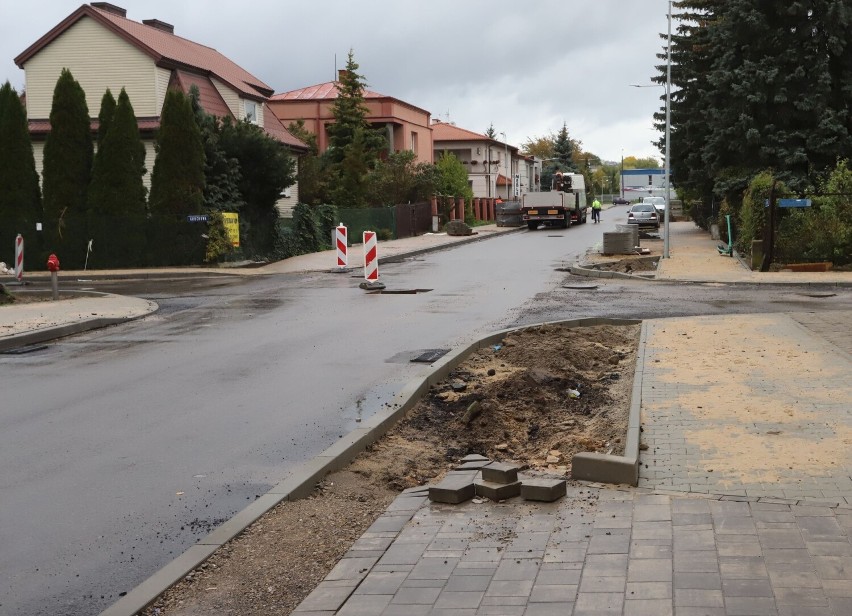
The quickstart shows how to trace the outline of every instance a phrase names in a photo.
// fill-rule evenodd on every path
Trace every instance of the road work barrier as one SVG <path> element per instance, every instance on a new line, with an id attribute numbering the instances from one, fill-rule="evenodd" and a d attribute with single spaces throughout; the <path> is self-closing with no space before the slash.
<path id="1" fill-rule="evenodd" d="M 363 231 L 364 260 L 364 277 L 369 282 L 373 282 L 378 281 L 379 276 L 378 271 L 377 244 L 377 237 L 375 232 L 371 231 Z"/>
<path id="2" fill-rule="evenodd" d="M 337 267 L 343 269 L 347 267 L 348 263 L 348 252 L 347 231 L 347 227 L 340 223 L 335 230 L 335 241 L 337 257 Z"/>
<path id="3" fill-rule="evenodd" d="M 23 264 L 24 254 L 24 240 L 21 234 L 18 234 L 15 241 L 15 260 L 14 267 L 15 277 L 18 282 L 22 282 L 23 272 L 24 268 Z"/>

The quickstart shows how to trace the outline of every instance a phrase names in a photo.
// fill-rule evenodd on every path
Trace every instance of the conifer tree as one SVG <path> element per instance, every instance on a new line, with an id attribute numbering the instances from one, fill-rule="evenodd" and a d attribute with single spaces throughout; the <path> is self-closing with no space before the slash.
<path id="1" fill-rule="evenodd" d="M 100 110 L 98 118 L 99 122 L 97 137 L 97 147 L 100 148 L 110 125 L 114 116 L 116 106 L 116 102 L 110 90 L 107 89 L 102 98 Z"/>
<path id="2" fill-rule="evenodd" d="M 157 138 L 156 156 L 151 181 L 150 208 L 153 213 L 173 215 L 183 217 L 189 214 L 201 213 L 204 199 L 205 167 L 205 155 L 200 132 L 189 98 L 177 89 L 170 89 L 166 95 L 161 115 L 160 127 Z"/>
<path id="3" fill-rule="evenodd" d="M 370 165 L 387 145 L 385 137 L 378 131 L 372 128 L 366 119 L 368 109 L 364 101 L 364 92 L 366 85 L 363 76 L 357 73 L 359 66 L 354 60 L 354 52 L 350 50 L 345 70 L 341 72 L 338 83 L 338 95 L 332 107 L 332 112 L 335 122 L 327 126 L 329 137 L 329 147 L 325 154 L 332 164 L 340 164 L 346 156 L 346 149 L 355 139 L 357 130 L 361 130 L 364 150 Z"/>
<path id="4" fill-rule="evenodd" d="M 9 223 L 13 221 L 30 229 L 35 229 L 35 223 L 42 221 L 41 201 L 38 175 L 36 171 L 32 146 L 29 134 L 25 111 L 17 93 L 7 81 L 0 89 L 0 168 L 0 222 Z"/>
<path id="5" fill-rule="evenodd" d="M 44 212 L 50 231 L 58 231 L 59 220 L 66 215 L 80 214 L 85 210 L 87 191 L 90 183 L 93 157 L 93 145 L 90 119 L 84 91 L 67 68 L 62 70 L 54 91 L 50 119 L 51 128 L 45 143 L 42 176 L 44 181 L 42 185 Z"/>
<path id="6" fill-rule="evenodd" d="M 204 181 L 203 210 L 210 212 L 239 212 L 245 204 L 239 189 L 241 178 L 239 160 L 227 156 L 220 144 L 220 121 L 216 117 L 206 113 L 201 106 L 199 100 L 200 94 L 198 88 L 193 85 L 190 89 L 189 97 L 199 130 L 204 150 Z"/>
<path id="7" fill-rule="evenodd" d="M 124 88 L 122 88 L 109 129 L 105 135 L 93 170 L 88 202 L 90 212 L 104 216 L 126 217 L 143 215 L 146 210 L 145 200 L 146 190 L 143 181 L 145 170 L 145 148 L 140 138 L 138 126 L 130 100 Z"/>

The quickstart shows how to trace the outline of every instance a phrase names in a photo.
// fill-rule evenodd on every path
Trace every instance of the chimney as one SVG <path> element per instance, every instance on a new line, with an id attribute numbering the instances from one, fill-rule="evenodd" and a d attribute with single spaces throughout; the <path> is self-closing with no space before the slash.
<path id="1" fill-rule="evenodd" d="M 127 10 L 117 6 L 106 2 L 92 2 L 91 5 L 92 7 L 126 18 Z"/>
<path id="2" fill-rule="evenodd" d="M 161 21 L 157 19 L 148 19 L 142 21 L 143 24 L 150 27 L 172 34 L 174 34 L 174 25 Z"/>
<path id="3" fill-rule="evenodd" d="M 338 69 L 338 81 L 342 81 L 344 77 L 348 74 L 348 70 L 346 69 Z"/>

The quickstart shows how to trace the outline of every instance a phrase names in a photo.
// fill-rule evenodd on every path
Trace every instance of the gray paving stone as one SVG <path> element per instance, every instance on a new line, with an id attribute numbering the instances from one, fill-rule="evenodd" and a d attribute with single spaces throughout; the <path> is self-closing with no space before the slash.
<path id="1" fill-rule="evenodd" d="M 393 597 L 393 600 L 389 603 L 411 605 L 432 605 L 437 600 L 443 589 L 441 588 L 413 588 L 405 587 L 399 589 Z"/>
<path id="2" fill-rule="evenodd" d="M 775 588 L 775 594 L 776 602 L 779 607 L 783 604 L 799 606 L 828 606 L 828 599 L 820 588 L 802 588 L 786 587 L 784 588 Z"/>
<path id="3" fill-rule="evenodd" d="M 535 579 L 535 585 L 547 586 L 556 585 L 578 585 L 580 580 L 582 569 L 545 569 L 544 565 L 539 571 Z"/>
<path id="4" fill-rule="evenodd" d="M 671 559 L 631 559 L 628 566 L 627 579 L 628 582 L 672 582 L 673 578 L 673 563 Z"/>
<path id="5" fill-rule="evenodd" d="M 609 614 L 607 613 L 621 614 L 624 603 L 624 597 L 622 593 L 584 593 L 580 592 L 577 597 L 574 608 L 574 615 L 594 613 L 597 614 Z"/>
<path id="6" fill-rule="evenodd" d="M 474 591 L 485 591 L 492 580 L 490 575 L 458 575 L 456 570 L 447 581 L 443 588 L 449 591 L 463 591 L 467 592 Z"/>
<path id="7" fill-rule="evenodd" d="M 410 573 L 408 579 L 423 579 L 446 580 L 448 579 L 459 560 L 458 558 L 424 558 L 419 560 Z"/>
<path id="8" fill-rule="evenodd" d="M 774 599 L 770 597 L 726 597 L 725 602 L 726 614 L 729 616 L 776 616 L 778 613 Z"/>
<path id="9" fill-rule="evenodd" d="M 569 603 L 574 601 L 577 595 L 578 589 L 578 585 L 563 584 L 551 585 L 536 584 L 532 588 L 529 598 L 529 603 Z"/>
<path id="10" fill-rule="evenodd" d="M 524 616 L 541 616 L 568 615 L 573 613 L 574 603 L 570 602 L 558 602 L 556 603 L 530 603 L 527 607 Z"/>
<path id="11" fill-rule="evenodd" d="M 485 595 L 491 597 L 497 596 L 502 597 L 528 597 L 533 586 L 532 578 L 525 580 L 492 580 L 485 591 Z"/>
<path id="12" fill-rule="evenodd" d="M 709 589 L 720 590 L 722 586 L 721 578 L 719 574 L 714 572 L 703 572 L 699 573 L 687 572 L 675 572 L 673 581 L 675 589 Z"/>
<path id="13" fill-rule="evenodd" d="M 809 563 L 767 563 L 767 568 L 773 588 L 777 590 L 781 588 L 821 588 L 821 583 L 814 570 L 814 567 Z"/>
<path id="14" fill-rule="evenodd" d="M 665 599 L 645 599 L 633 600 L 627 599 L 624 604 L 624 616 L 671 616 L 674 609 L 671 600 Z"/>
<path id="15" fill-rule="evenodd" d="M 400 587 L 407 576 L 407 572 L 393 572 L 371 571 L 356 589 L 354 594 L 366 594 L 393 595 Z"/>
<path id="16" fill-rule="evenodd" d="M 579 586 L 579 592 L 583 593 L 596 592 L 624 592 L 626 580 L 626 577 L 610 577 L 586 575 L 584 574 L 581 579 Z"/>
<path id="17" fill-rule="evenodd" d="M 722 590 L 692 589 L 674 589 L 674 603 L 676 607 L 716 607 L 723 608 L 724 604 Z"/>
<path id="18" fill-rule="evenodd" d="M 357 596 L 353 595 L 340 610 L 336 612 L 337 616 L 381 616 L 389 603 L 393 595 L 363 595 Z"/>
<path id="19" fill-rule="evenodd" d="M 722 586 L 723 593 L 726 599 L 733 597 L 773 597 L 773 592 L 772 587 L 768 578 L 764 579 L 722 579 Z"/>
<path id="20" fill-rule="evenodd" d="M 472 608 L 474 609 L 478 607 L 484 595 L 484 592 L 466 592 L 444 591 L 440 595 L 434 605 L 434 610 L 463 608 Z"/>

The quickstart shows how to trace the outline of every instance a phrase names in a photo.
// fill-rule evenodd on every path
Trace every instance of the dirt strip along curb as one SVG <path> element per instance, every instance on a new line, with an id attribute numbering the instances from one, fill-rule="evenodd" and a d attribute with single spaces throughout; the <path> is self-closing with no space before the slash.
<path id="1" fill-rule="evenodd" d="M 627 319 L 585 318 L 541 323 L 497 331 L 446 355 L 434 364 L 432 372 L 423 378 L 411 381 L 396 395 L 390 407 L 381 407 L 365 421 L 363 427 L 353 430 L 317 456 L 299 466 L 289 476 L 152 575 L 102 612 L 100 616 L 133 616 L 148 607 L 162 594 L 209 558 L 217 549 L 240 534 L 263 515 L 283 501 L 293 501 L 308 497 L 327 474 L 346 467 L 358 454 L 377 441 L 411 410 L 428 391 L 430 387 L 440 382 L 473 353 L 501 341 L 511 333 L 547 325 L 558 325 L 570 327 L 587 327 L 599 325 L 635 325 L 642 321 Z M 635 444 L 638 459 L 638 426 L 637 422 Z M 631 446 L 629 432 L 627 446 Z M 634 381 L 634 396 L 637 388 Z"/>

